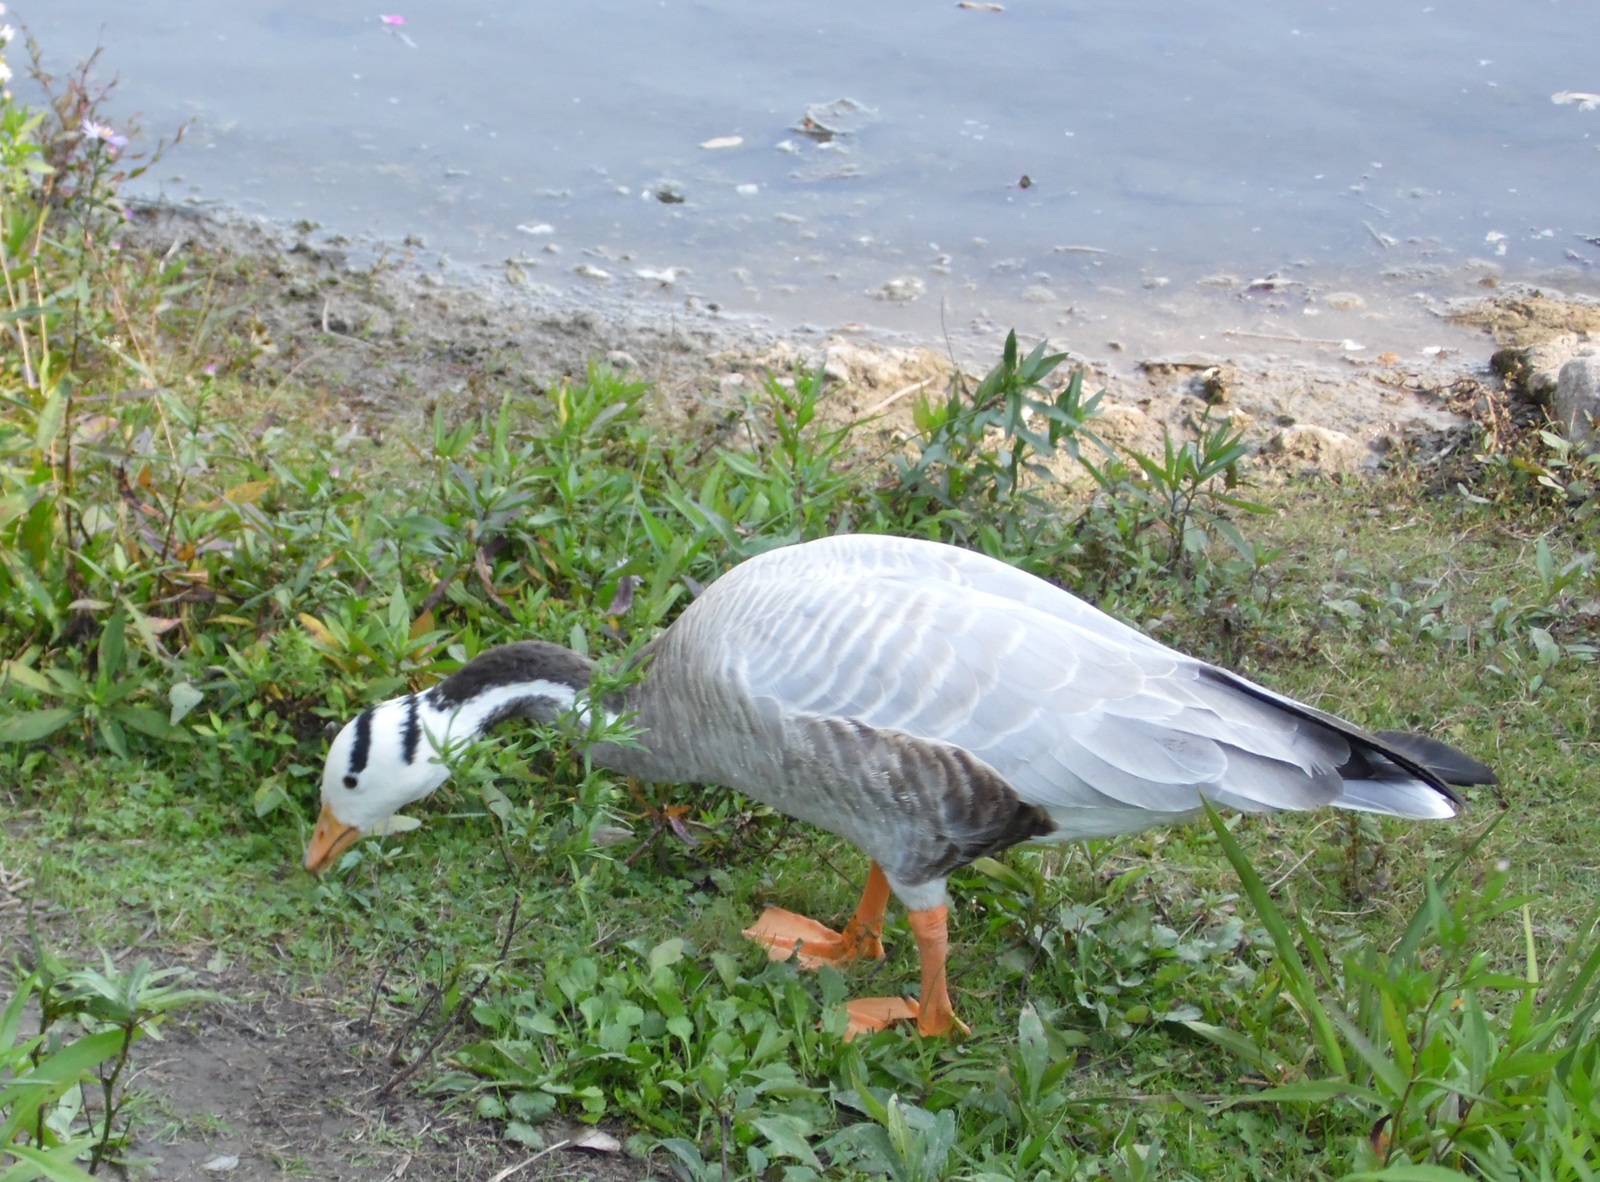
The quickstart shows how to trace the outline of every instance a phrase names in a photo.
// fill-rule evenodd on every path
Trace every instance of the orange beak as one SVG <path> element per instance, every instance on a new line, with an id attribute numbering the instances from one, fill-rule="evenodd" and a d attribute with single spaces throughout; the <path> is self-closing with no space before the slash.
<path id="1" fill-rule="evenodd" d="M 356 827 L 340 821 L 333 813 L 325 802 L 305 854 L 304 867 L 315 875 L 324 872 L 337 856 L 357 840 L 362 832 Z"/>

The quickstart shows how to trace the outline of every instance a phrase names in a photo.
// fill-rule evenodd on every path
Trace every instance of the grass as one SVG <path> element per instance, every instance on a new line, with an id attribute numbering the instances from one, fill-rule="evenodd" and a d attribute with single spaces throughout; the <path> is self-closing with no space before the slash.
<path id="1" fill-rule="evenodd" d="M 30 869 L 44 932 L 73 952 L 154 944 L 194 964 L 218 953 L 259 973 L 312 979 L 356 1012 L 371 1001 L 410 1073 L 396 1082 L 501 1123 L 507 1138 L 536 1146 L 550 1115 L 616 1122 L 658 1167 L 686 1178 L 1588 1178 L 1595 1150 L 1595 816 L 1587 806 L 1597 745 L 1593 647 L 1600 592 L 1582 464 L 1534 433 L 1478 438 L 1480 461 L 1454 474 L 1403 459 L 1370 480 L 1241 488 L 1243 444 L 1223 423 L 1151 456 L 1109 454 L 1093 437 L 1094 399 L 1044 351 L 1008 348 L 984 383 L 922 404 L 909 445 L 884 456 L 827 419 L 820 376 L 770 382 L 743 412 L 743 444 L 716 426 L 668 439 L 652 428 L 650 390 L 599 365 L 583 380 L 480 409 L 449 405 L 380 448 L 351 448 L 310 389 L 261 377 L 249 313 L 219 305 L 214 260 L 121 249 L 120 160 L 62 119 L 10 127 L 14 171 L 0 214 L 8 252 L 0 424 L 0 767 L 11 807 L 0 864 Z M 1339 814 L 1245 818 L 979 863 L 954 877 L 953 984 L 973 1037 L 954 1043 L 891 1033 L 844 1043 L 836 1003 L 849 989 L 916 979 L 910 933 L 892 917 L 885 966 L 805 977 L 742 942 L 736 933 L 768 901 L 826 916 L 847 913 L 865 866 L 854 851 L 728 793 L 656 788 L 689 809 L 693 846 L 665 832 L 558 735 L 513 731 L 475 752 L 406 837 L 361 843 L 320 881 L 298 870 L 327 729 L 367 703 L 433 680 L 488 645 L 529 634 L 620 657 L 669 622 L 698 583 L 761 548 L 846 528 L 935 536 L 994 552 L 1085 593 L 1165 640 L 1373 726 L 1428 730 L 1498 766 L 1504 786 L 1471 792 L 1462 822 L 1424 827 Z M 1082 465 L 1092 497 L 1054 486 L 1053 461 Z"/>

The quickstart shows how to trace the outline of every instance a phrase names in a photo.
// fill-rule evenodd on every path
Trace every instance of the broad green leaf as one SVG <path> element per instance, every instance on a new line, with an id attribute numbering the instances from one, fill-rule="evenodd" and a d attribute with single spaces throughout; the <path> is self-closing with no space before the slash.
<path id="1" fill-rule="evenodd" d="M 154 738 L 165 739 L 172 735 L 172 728 L 167 718 L 158 711 L 147 707 L 133 706 L 118 706 L 111 713 L 119 722 Z"/>
<path id="2" fill-rule="evenodd" d="M 1322 1103 L 1348 1096 L 1379 1104 L 1379 1097 L 1369 1089 L 1345 1082 L 1329 1080 L 1317 1080 L 1282 1085 L 1247 1094 L 1230 1097 L 1225 1101 L 1224 1107 L 1246 1104 L 1275 1103 Z"/>
<path id="3" fill-rule="evenodd" d="M 98 660 L 97 679 L 103 686 L 111 683 L 123 670 L 126 656 L 125 637 L 126 616 L 122 610 L 116 610 L 108 617 L 102 631 L 98 647 Z"/>
<path id="4" fill-rule="evenodd" d="M 19 1130 L 32 1122 L 34 1115 L 43 1104 L 53 1100 L 79 1081 L 89 1069 L 117 1054 L 121 1048 L 123 1036 L 121 1030 L 108 1030 L 72 1041 L 26 1073 L 14 1079 L 0 1094 L 0 1110 L 6 1113 L 6 1119 L 0 1125 L 0 1144 L 12 1148 Z"/>
<path id="5" fill-rule="evenodd" d="M 54 707 L 22 713 L 0 721 L 0 742 L 31 742 L 45 737 L 60 729 L 77 716 L 77 710 L 67 707 Z"/>
<path id="6" fill-rule="evenodd" d="M 513 807 L 512 803 L 505 793 L 491 783 L 480 784 L 480 792 L 489 811 L 501 821 L 506 822 L 510 817 Z"/>
<path id="7" fill-rule="evenodd" d="M 391 633 L 396 635 L 409 634 L 411 623 L 411 611 L 404 593 L 403 585 L 397 581 L 390 595 L 388 611 L 388 623 Z"/>
<path id="8" fill-rule="evenodd" d="M 275 775 L 257 787 L 253 794 L 253 806 L 256 817 L 265 817 L 290 801 Z"/>
<path id="9" fill-rule="evenodd" d="M 807 1139 L 812 1130 L 808 1122 L 797 1116 L 782 1114 L 774 1114 L 755 1118 L 751 1124 L 765 1136 L 771 1149 L 775 1154 L 791 1158 L 819 1171 L 823 1170 L 822 1164 L 816 1157 Z"/>
<path id="10" fill-rule="evenodd" d="M 648 958 L 650 968 L 652 972 L 665 967 L 676 964 L 683 959 L 685 951 L 685 941 L 680 937 L 674 937 L 662 942 L 651 949 Z"/>
<path id="11" fill-rule="evenodd" d="M 1271 1066 L 1272 1056 L 1245 1035 L 1233 1030 L 1200 1021 L 1189 1020 L 1179 1023 L 1196 1034 L 1232 1052 L 1238 1057 L 1255 1067 L 1265 1069 Z"/>
<path id="12" fill-rule="evenodd" d="M 68 402 L 66 391 L 62 383 L 56 383 L 37 414 L 35 436 L 35 449 L 43 455 L 50 452 L 64 425 Z"/>
<path id="13" fill-rule="evenodd" d="M 122 759 L 128 759 L 129 755 L 123 730 L 116 720 L 106 716 L 101 716 L 98 720 L 96 729 L 109 750 Z"/>
<path id="14" fill-rule="evenodd" d="M 1529 627 L 1529 639 L 1541 663 L 1548 666 L 1559 662 L 1562 655 L 1561 648 L 1546 629 L 1539 627 Z"/>
<path id="15" fill-rule="evenodd" d="M 18 1159 L 18 1164 L 0 1175 L 0 1182 L 30 1182 L 39 1176 L 55 1182 L 96 1182 L 94 1177 L 75 1164 L 75 1159 L 87 1152 L 92 1143 L 92 1138 L 81 1138 L 46 1151 L 30 1146 L 13 1143 L 6 1146 L 6 1152 Z"/>
<path id="16" fill-rule="evenodd" d="M 991 856 L 984 856 L 975 860 L 970 864 L 973 869 L 1003 884 L 1019 894 L 1030 894 L 1028 884 L 1016 871 Z"/>
<path id="17" fill-rule="evenodd" d="M 37 693 L 50 693 L 52 688 L 50 682 L 36 670 L 14 659 L 0 663 L 0 686 L 9 681 L 21 685 Z"/>

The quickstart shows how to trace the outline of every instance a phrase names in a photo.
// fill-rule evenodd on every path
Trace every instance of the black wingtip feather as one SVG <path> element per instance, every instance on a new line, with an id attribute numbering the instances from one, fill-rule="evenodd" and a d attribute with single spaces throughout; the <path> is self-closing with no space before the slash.
<path id="1" fill-rule="evenodd" d="M 1497 785 L 1499 779 L 1491 768 L 1443 742 L 1424 735 L 1405 732 L 1383 730 L 1374 732 L 1383 742 L 1427 768 L 1444 781 L 1455 786 Z"/>

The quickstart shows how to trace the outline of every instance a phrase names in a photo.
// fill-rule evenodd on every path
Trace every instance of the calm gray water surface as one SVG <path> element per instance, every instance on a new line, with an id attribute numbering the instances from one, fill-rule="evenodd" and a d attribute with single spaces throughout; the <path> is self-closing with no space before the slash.
<path id="1" fill-rule="evenodd" d="M 582 0 L 560 4 L 490 0 L 258 0 L 250 5 L 202 0 L 12 0 L 55 70 L 104 45 L 103 70 L 120 78 L 113 115 L 139 114 L 151 135 L 191 120 L 188 138 L 142 182 L 147 190 L 398 240 L 413 234 L 459 263 L 500 267 L 514 254 L 534 282 L 670 303 L 691 294 L 785 324 L 867 321 L 919 332 L 1009 323 L 1092 345 L 1129 334 L 1154 343 L 1235 325 L 1332 338 L 1388 332 L 1425 295 L 1476 292 L 1487 275 L 1597 292 L 1600 111 L 1551 102 L 1557 91 L 1600 91 L 1600 7 L 1591 0 L 1351 0 L 1337 4 L 1255 0 L 1006 0 L 1003 12 L 964 9 L 949 0 L 823 0 L 769 4 L 716 0 Z M 825 146 L 793 129 L 809 107 L 843 97 L 869 108 L 854 131 Z M 1321 298 L 1336 288 L 1365 294 L 1360 315 L 1329 307 Z M 1302 286 L 1242 290 L 1273 272 Z M 687 200 L 665 205 L 654 194 L 669 180 Z M 706 149 L 702 143 L 736 135 L 738 146 Z"/>

